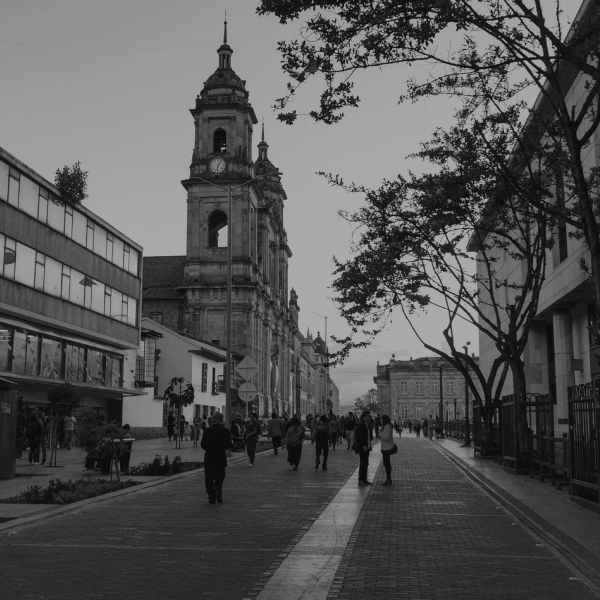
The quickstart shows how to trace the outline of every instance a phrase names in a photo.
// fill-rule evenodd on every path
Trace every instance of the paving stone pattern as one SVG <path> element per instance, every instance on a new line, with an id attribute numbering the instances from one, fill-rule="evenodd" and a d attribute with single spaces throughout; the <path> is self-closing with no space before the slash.
<path id="1" fill-rule="evenodd" d="M 393 457 L 393 487 L 374 486 L 367 497 L 328 595 L 327 600 L 421 599 L 457 600 L 474 599 L 571 599 L 584 600 L 596 598 L 583 583 L 575 578 L 572 572 L 478 486 L 436 449 L 435 445 L 423 439 L 400 438 L 398 455 Z M 383 464 L 378 470 L 378 483 L 384 479 Z"/>
<path id="2" fill-rule="evenodd" d="M 329 453 L 329 471 L 314 470 L 314 447 L 306 442 L 299 471 L 293 472 L 286 461 L 286 454 L 257 456 L 256 467 L 250 468 L 246 461 L 228 468 L 224 489 L 224 505 L 209 505 L 205 494 L 203 473 L 77 509 L 59 516 L 0 533 L 0 599 L 41 598 L 52 600 L 112 598 L 177 600 L 198 599 L 239 600 L 256 596 L 266 580 L 333 498 L 357 467 L 357 456 L 343 447 Z"/>

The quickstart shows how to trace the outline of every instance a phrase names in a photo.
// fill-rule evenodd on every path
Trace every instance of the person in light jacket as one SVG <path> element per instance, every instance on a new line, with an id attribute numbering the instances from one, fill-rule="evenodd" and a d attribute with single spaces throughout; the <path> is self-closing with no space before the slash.
<path id="1" fill-rule="evenodd" d="M 271 419 L 268 424 L 267 433 L 267 437 L 271 439 L 273 445 L 274 455 L 278 455 L 278 450 L 281 446 L 281 442 L 283 437 L 285 433 L 284 423 L 282 419 L 278 418 L 277 413 L 273 412 L 271 416 Z"/>
<path id="2" fill-rule="evenodd" d="M 394 448 L 393 431 L 389 415 L 383 415 L 381 418 L 382 428 L 380 434 L 381 451 L 383 459 L 384 468 L 386 473 L 386 481 L 381 485 L 386 486 L 392 486 L 391 471 L 391 454 Z"/>

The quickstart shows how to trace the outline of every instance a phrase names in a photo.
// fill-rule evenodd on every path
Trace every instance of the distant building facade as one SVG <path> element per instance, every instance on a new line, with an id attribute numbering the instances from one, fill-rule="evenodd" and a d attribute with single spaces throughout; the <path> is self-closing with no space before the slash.
<path id="1" fill-rule="evenodd" d="M 443 408 L 444 419 L 465 418 L 465 378 L 454 366 L 436 356 L 406 360 L 396 360 L 392 357 L 388 364 L 377 364 L 377 375 L 374 379 L 377 391 L 377 399 L 381 414 L 388 414 L 392 419 L 412 420 L 440 414 L 440 401 Z"/>
<path id="2" fill-rule="evenodd" d="M 26 413 L 30 407 L 48 405 L 47 391 L 67 381 L 78 389 L 85 405 L 95 409 L 109 420 L 122 421 L 124 399 L 140 394 L 134 385 L 136 358 L 139 342 L 142 248 L 119 231 L 83 206 L 74 207 L 60 203 L 60 192 L 49 182 L 5 150 L 0 149 L 0 378 L 17 385 L 19 401 Z"/>

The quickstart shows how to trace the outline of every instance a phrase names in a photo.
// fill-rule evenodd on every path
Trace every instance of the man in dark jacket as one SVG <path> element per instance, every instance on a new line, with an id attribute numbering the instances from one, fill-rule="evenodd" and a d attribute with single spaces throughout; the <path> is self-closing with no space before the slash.
<path id="1" fill-rule="evenodd" d="M 216 412 L 212 417 L 212 425 L 206 429 L 202 437 L 201 443 L 201 447 L 205 452 L 204 461 L 205 485 L 209 500 L 209 504 L 222 503 L 222 487 L 225 476 L 227 461 L 226 451 L 232 448 L 232 443 L 229 429 L 223 427 L 223 416 L 220 412 Z"/>
<path id="2" fill-rule="evenodd" d="M 360 463 L 358 475 L 358 481 L 359 485 L 371 485 L 367 478 L 368 467 L 369 463 L 369 454 L 371 450 L 373 437 L 367 421 L 370 416 L 370 411 L 364 411 L 361 416 L 359 423 L 356 428 L 355 438 L 358 448 L 358 452 L 360 459 Z"/>

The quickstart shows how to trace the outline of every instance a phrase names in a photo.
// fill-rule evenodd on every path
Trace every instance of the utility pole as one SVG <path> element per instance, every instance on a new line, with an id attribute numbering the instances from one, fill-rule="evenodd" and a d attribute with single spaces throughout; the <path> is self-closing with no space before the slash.
<path id="1" fill-rule="evenodd" d="M 465 443 L 461 446 L 466 447 L 470 447 L 471 445 L 470 431 L 469 416 L 469 396 L 468 377 L 465 377 Z M 468 342 L 463 346 L 465 354 L 465 366 L 468 376 L 468 371 L 469 367 L 468 362 L 468 346 L 471 344 Z"/>

